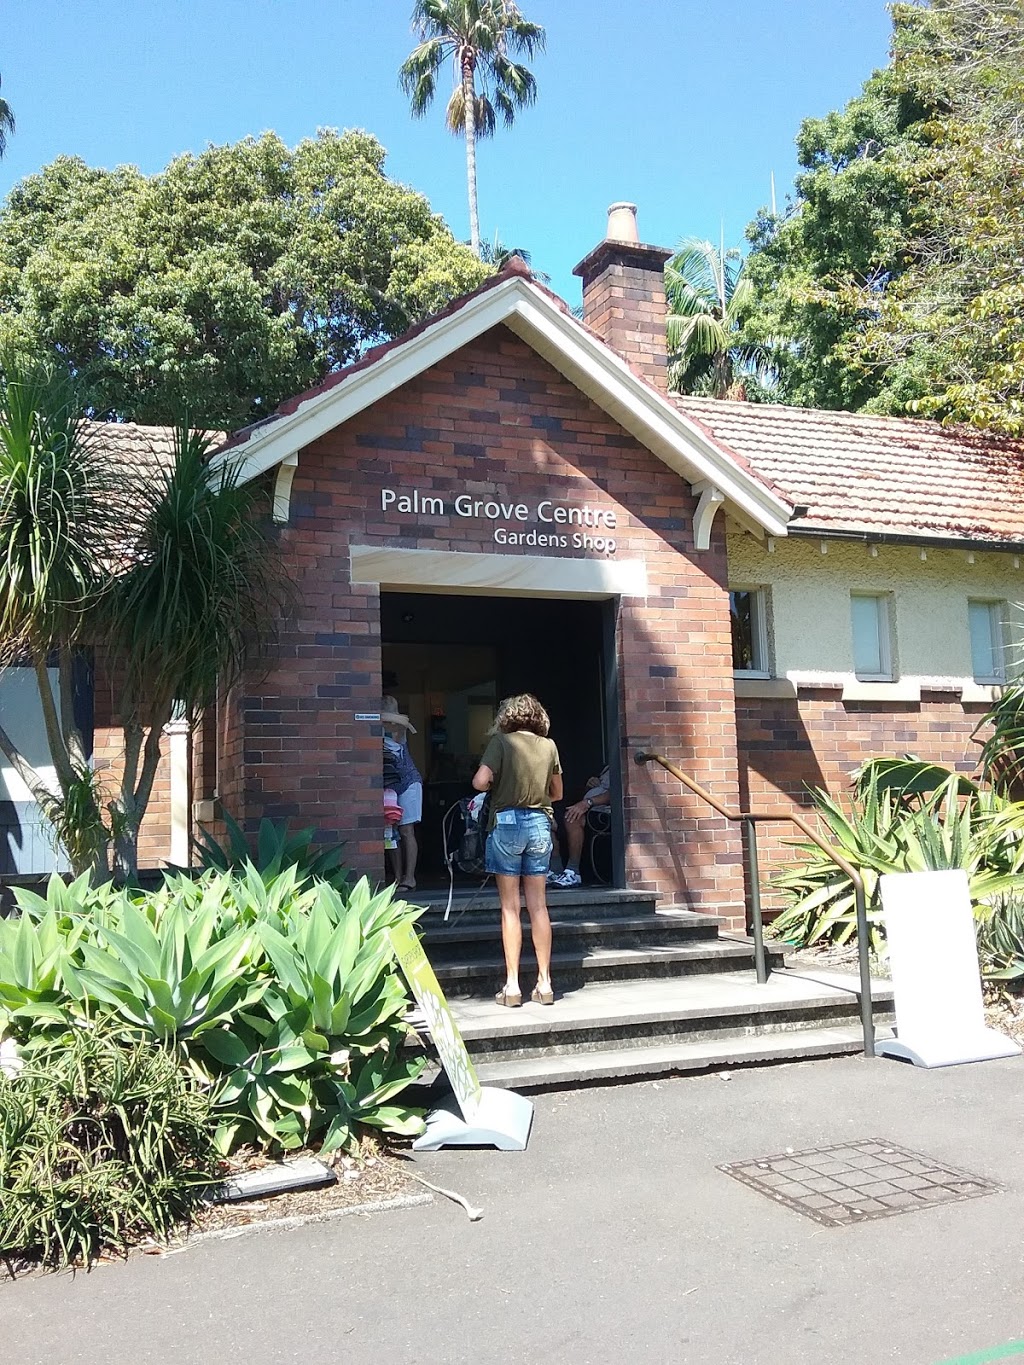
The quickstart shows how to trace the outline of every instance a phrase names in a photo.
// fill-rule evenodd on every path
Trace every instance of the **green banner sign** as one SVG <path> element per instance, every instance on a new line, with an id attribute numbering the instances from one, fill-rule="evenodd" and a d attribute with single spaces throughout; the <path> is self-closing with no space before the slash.
<path id="1" fill-rule="evenodd" d="M 444 995 L 412 922 L 390 928 L 389 936 L 401 969 L 416 1000 L 427 1021 L 427 1026 L 465 1121 L 470 1124 L 476 1115 L 481 1099 L 481 1086 L 472 1062 Z"/>

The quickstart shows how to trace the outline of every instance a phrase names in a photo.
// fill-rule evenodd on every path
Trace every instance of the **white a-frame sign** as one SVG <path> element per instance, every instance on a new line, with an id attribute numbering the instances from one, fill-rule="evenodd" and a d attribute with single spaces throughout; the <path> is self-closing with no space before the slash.
<path id="1" fill-rule="evenodd" d="M 879 1040 L 878 1051 L 928 1068 L 1013 1056 L 1022 1052 L 1017 1043 L 985 1025 L 974 921 L 967 876 L 963 870 L 884 875 L 879 879 L 894 991 L 897 1040 Z"/>

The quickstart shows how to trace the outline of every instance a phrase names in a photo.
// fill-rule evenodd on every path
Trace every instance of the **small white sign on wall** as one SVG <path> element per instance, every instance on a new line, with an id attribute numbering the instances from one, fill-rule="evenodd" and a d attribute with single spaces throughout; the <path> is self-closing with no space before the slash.
<path id="1" fill-rule="evenodd" d="M 883 875 L 879 880 L 895 999 L 897 1040 L 879 1040 L 878 1051 L 928 1068 L 1017 1055 L 1022 1049 L 1011 1039 L 986 1026 L 972 907 L 967 876 L 963 869 L 931 872 Z"/>

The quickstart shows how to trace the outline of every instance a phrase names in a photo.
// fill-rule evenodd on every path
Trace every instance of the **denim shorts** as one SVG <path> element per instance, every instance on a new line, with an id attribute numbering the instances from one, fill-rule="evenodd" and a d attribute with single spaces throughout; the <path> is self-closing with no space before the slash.
<path id="1" fill-rule="evenodd" d="M 542 810 L 516 809 L 497 812 L 497 822 L 488 836 L 486 846 L 486 871 L 490 874 L 517 876 L 542 876 L 547 874 L 552 850 L 552 831 L 549 816 Z"/>

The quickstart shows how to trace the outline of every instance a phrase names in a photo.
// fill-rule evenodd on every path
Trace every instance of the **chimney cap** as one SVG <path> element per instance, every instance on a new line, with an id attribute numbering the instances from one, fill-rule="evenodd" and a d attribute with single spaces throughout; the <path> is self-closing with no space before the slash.
<path id="1" fill-rule="evenodd" d="M 640 244 L 637 222 L 637 205 L 628 201 L 618 201 L 609 206 L 605 240 Z"/>
<path id="2" fill-rule="evenodd" d="M 574 267 L 573 274 L 584 278 L 584 283 L 602 270 L 610 263 L 627 264 L 659 272 L 663 269 L 664 263 L 674 254 L 672 250 L 642 243 L 639 237 L 637 222 L 637 205 L 629 201 L 617 201 L 609 206 L 606 236 Z"/>

